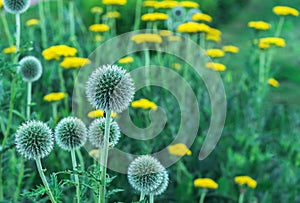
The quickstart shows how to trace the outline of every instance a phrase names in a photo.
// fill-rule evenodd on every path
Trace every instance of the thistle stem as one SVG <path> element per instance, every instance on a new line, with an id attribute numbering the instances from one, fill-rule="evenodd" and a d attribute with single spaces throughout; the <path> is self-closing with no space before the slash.
<path id="1" fill-rule="evenodd" d="M 4 30 L 4 32 L 6 36 L 10 47 L 13 46 L 13 40 L 10 33 L 6 17 L 4 12 L 2 10 L 1 15 L 1 19 L 3 24 Z"/>
<path id="2" fill-rule="evenodd" d="M 37 168 L 40 176 L 45 187 L 47 191 L 49 196 L 52 203 L 56 203 L 56 202 L 53 195 L 51 191 L 48 183 L 44 174 L 42 167 L 40 158 L 37 158 L 36 161 Z"/>
<path id="3" fill-rule="evenodd" d="M 40 23 L 41 32 L 42 44 L 43 48 L 46 48 L 47 47 L 47 43 L 46 28 L 45 19 L 44 6 L 43 1 L 41 1 L 38 3 L 38 7 L 40 19 L 41 22 Z M 60 1 L 62 0 L 58 0 Z"/>
<path id="4" fill-rule="evenodd" d="M 16 53 L 19 52 L 20 46 L 20 40 L 21 30 L 20 19 L 20 15 L 18 12 L 15 16 L 16 18 Z"/>
<path id="5" fill-rule="evenodd" d="M 30 118 L 31 110 L 31 100 L 32 86 L 32 82 L 28 82 L 27 85 L 28 89 L 27 90 L 27 120 L 31 119 Z"/>
<path id="6" fill-rule="evenodd" d="M 142 191 L 141 190 L 140 197 L 139 201 L 141 201 L 145 199 L 145 193 L 146 192 Z"/>
<path id="7" fill-rule="evenodd" d="M 154 196 L 155 195 L 151 194 L 150 195 L 149 203 L 154 203 Z"/>
<path id="8" fill-rule="evenodd" d="M 110 130 L 110 121 L 111 113 L 110 109 L 105 111 L 106 115 L 105 126 L 105 130 L 103 144 L 103 149 L 101 155 L 102 158 L 101 159 L 103 163 L 102 167 L 100 181 L 101 179 L 101 185 L 99 193 L 99 197 L 98 202 L 101 203 L 105 203 L 106 183 L 106 169 L 107 171 L 106 165 L 107 167 L 108 153 L 109 136 Z"/>
<path id="9" fill-rule="evenodd" d="M 77 155 L 79 160 L 81 170 L 84 170 L 85 166 L 84 168 L 84 160 L 81 152 L 80 149 L 77 149 L 76 152 Z"/>
<path id="10" fill-rule="evenodd" d="M 79 179 L 77 174 L 75 174 L 74 177 L 75 177 L 76 189 L 77 203 L 80 203 L 80 188 Z M 75 149 L 72 149 L 71 152 L 71 156 L 73 169 L 74 171 L 77 167 L 77 165 L 75 153 Z"/>

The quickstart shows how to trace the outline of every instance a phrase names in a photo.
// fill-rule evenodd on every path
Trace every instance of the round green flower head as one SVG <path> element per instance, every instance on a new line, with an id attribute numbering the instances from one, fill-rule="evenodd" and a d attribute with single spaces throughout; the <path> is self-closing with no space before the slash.
<path id="1" fill-rule="evenodd" d="M 177 21 L 181 21 L 184 20 L 185 14 L 186 16 L 186 11 L 184 7 L 180 6 L 177 6 L 173 8 L 172 11 L 172 15 Z"/>
<path id="2" fill-rule="evenodd" d="M 55 129 L 55 139 L 58 145 L 63 149 L 70 151 L 73 149 L 77 149 L 81 147 L 85 144 L 87 137 L 87 129 L 85 125 L 80 119 L 73 117 L 68 117 L 63 119 L 62 119 L 58 124 Z"/>
<path id="3" fill-rule="evenodd" d="M 117 113 L 121 112 L 126 109 L 129 105 L 133 98 L 134 92 L 134 87 L 132 79 L 128 73 L 123 69 L 115 65 L 103 65 L 94 71 L 89 78 L 87 84 L 86 88 L 86 92 L 88 100 L 95 109 L 101 109 L 105 111 L 109 110 L 113 111 Z"/>
<path id="4" fill-rule="evenodd" d="M 52 130 L 44 123 L 40 121 L 39 121 L 31 120 L 33 121 L 28 121 L 19 126 L 18 130 L 17 130 L 15 139 L 16 147 L 17 151 L 25 158 L 28 159 L 32 159 L 43 158 L 49 154 L 52 150 L 53 149 L 54 141 Z"/>
<path id="5" fill-rule="evenodd" d="M 30 4 L 30 0 L 3 0 L 3 5 L 5 10 L 9 13 L 15 14 L 19 14 L 24 12 L 29 8 Z"/>
<path id="6" fill-rule="evenodd" d="M 164 180 L 165 176 L 165 169 L 158 160 L 148 155 L 144 155 L 137 158 L 130 163 L 128 170 L 128 178 L 129 182 L 133 188 L 141 192 L 142 191 L 146 193 L 144 194 L 151 194 L 151 193 L 156 191 L 162 184 Z"/>
<path id="7" fill-rule="evenodd" d="M 162 195 L 160 194 L 164 193 L 168 186 L 169 182 L 169 176 L 167 171 L 165 170 L 163 171 L 162 172 L 163 176 L 163 180 L 161 184 L 155 189 L 151 191 L 151 194 L 156 195 Z"/>
<path id="8" fill-rule="evenodd" d="M 41 77 L 42 73 L 42 66 L 39 60 L 36 58 L 32 56 L 28 56 L 23 58 L 19 61 L 19 65 L 18 69 L 21 74 L 24 81 L 27 82 L 33 82 L 37 80 Z"/>
<path id="9" fill-rule="evenodd" d="M 104 143 L 105 123 L 105 118 L 98 118 L 91 123 L 89 127 L 88 136 L 90 141 L 94 146 L 98 148 L 102 147 Z M 120 130 L 118 125 L 117 122 L 116 122 L 111 119 L 110 122 L 110 126 L 109 143 L 109 147 L 112 148 L 117 144 L 120 138 Z"/>

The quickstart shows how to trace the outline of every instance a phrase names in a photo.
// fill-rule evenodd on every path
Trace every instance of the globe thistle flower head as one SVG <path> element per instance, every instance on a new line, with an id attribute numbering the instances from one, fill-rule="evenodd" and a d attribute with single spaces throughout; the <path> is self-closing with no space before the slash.
<path id="1" fill-rule="evenodd" d="M 134 87 L 132 79 L 128 73 L 123 69 L 115 65 L 104 65 L 95 70 L 91 75 L 88 80 L 86 88 L 86 92 L 88 100 L 92 105 L 96 109 L 109 110 L 113 111 L 117 113 L 121 112 L 126 109 L 129 105 L 133 98 L 134 92 Z"/>
<path id="2" fill-rule="evenodd" d="M 54 142 L 52 130 L 44 123 L 40 121 L 31 120 L 33 121 L 28 121 L 19 126 L 18 130 L 17 130 L 15 139 L 16 147 L 17 151 L 25 158 L 28 159 L 32 159 L 43 158 L 49 154 L 53 148 Z"/>
<path id="3" fill-rule="evenodd" d="M 128 170 L 128 178 L 129 182 L 133 188 L 141 192 L 142 191 L 146 193 L 147 194 L 154 192 L 156 193 L 156 189 L 158 189 L 162 184 L 165 177 L 165 170 L 164 168 L 158 160 L 148 155 L 144 155 L 137 158 L 130 163 Z"/>
<path id="4" fill-rule="evenodd" d="M 168 186 L 169 182 L 169 176 L 167 171 L 165 170 L 162 171 L 163 176 L 163 180 L 161 184 L 155 189 L 152 192 L 151 190 L 151 194 L 155 195 L 157 195 L 155 196 L 160 195 L 165 192 Z"/>
<path id="5" fill-rule="evenodd" d="M 68 117 L 63 119 L 58 123 L 58 124 L 55 129 L 55 139 L 59 146 L 63 149 L 70 151 L 73 149 L 77 149 L 81 147 L 85 144 L 87 137 L 87 129 L 85 125 L 80 119 L 73 117 Z"/>
<path id="6" fill-rule="evenodd" d="M 103 146 L 104 142 L 105 124 L 105 118 L 102 117 L 95 120 L 90 124 L 88 132 L 88 136 L 90 141 L 94 146 L 99 148 Z M 111 119 L 110 122 L 109 144 L 109 147 L 112 148 L 117 144 L 120 138 L 120 130 L 118 125 L 117 122 L 116 122 Z"/>
<path id="7" fill-rule="evenodd" d="M 37 80 L 41 77 L 42 73 L 42 66 L 40 61 L 35 57 L 31 56 L 29 56 L 22 58 L 19 62 L 19 64 L 18 69 L 21 74 L 24 81 L 27 82 L 33 82 Z"/>
<path id="8" fill-rule="evenodd" d="M 20 14 L 24 12 L 29 8 L 30 4 L 30 0 L 3 0 L 3 4 L 4 8 L 8 13 L 15 14 Z"/>
<path id="9" fill-rule="evenodd" d="M 183 20 L 186 14 L 186 11 L 184 7 L 180 6 L 177 6 L 173 8 L 172 11 L 172 16 L 177 20 L 181 20 L 179 21 Z"/>

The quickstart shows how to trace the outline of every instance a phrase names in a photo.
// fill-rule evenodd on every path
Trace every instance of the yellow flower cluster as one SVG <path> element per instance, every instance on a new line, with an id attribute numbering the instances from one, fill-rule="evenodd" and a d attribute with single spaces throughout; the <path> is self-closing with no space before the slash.
<path id="1" fill-rule="evenodd" d="M 199 4 L 195 2 L 191 1 L 183 1 L 179 3 L 179 7 L 180 6 L 188 8 L 199 8 Z"/>
<path id="2" fill-rule="evenodd" d="M 131 105 L 132 107 L 137 108 L 150 109 L 155 110 L 157 109 L 157 105 L 154 102 L 150 101 L 147 99 L 141 98 L 143 99 L 137 100 L 132 102 Z"/>
<path id="3" fill-rule="evenodd" d="M 118 60 L 118 63 L 122 64 L 126 64 L 131 63 L 134 61 L 133 57 L 129 56 L 125 57 L 124 57 Z"/>
<path id="4" fill-rule="evenodd" d="M 77 68 L 79 68 L 86 65 L 90 64 L 91 62 L 90 60 L 86 58 L 76 57 L 66 57 L 60 64 L 60 66 L 66 69 Z"/>
<path id="5" fill-rule="evenodd" d="M 127 0 L 102 0 L 102 3 L 106 5 L 125 5 L 127 2 Z"/>
<path id="6" fill-rule="evenodd" d="M 67 94 L 62 92 L 55 92 L 45 95 L 43 99 L 48 102 L 57 101 L 64 99 L 66 96 L 67 98 Z"/>
<path id="7" fill-rule="evenodd" d="M 223 64 L 219 63 L 209 62 L 210 63 L 206 63 L 206 68 L 213 69 L 211 70 L 218 71 L 224 71 L 226 70 L 226 66 Z"/>
<path id="8" fill-rule="evenodd" d="M 260 38 L 259 41 L 259 45 L 258 45 L 260 49 L 266 49 L 270 48 L 271 44 L 272 45 L 279 47 L 285 47 L 285 40 L 283 38 L 273 37 L 267 37 L 265 38 Z"/>
<path id="9" fill-rule="evenodd" d="M 104 117 L 104 112 L 101 110 L 96 110 L 89 112 L 87 116 L 90 118 L 93 118 Z M 114 112 L 111 112 L 111 117 L 114 118 L 118 115 Z"/>
<path id="10" fill-rule="evenodd" d="M 144 7 L 154 7 L 156 3 L 159 3 L 156 1 L 144 1 L 143 4 Z"/>
<path id="11" fill-rule="evenodd" d="M 213 22 L 212 21 L 212 17 L 209 15 L 201 13 L 196 13 L 192 16 L 192 20 L 199 21 Z"/>
<path id="12" fill-rule="evenodd" d="M 279 87 L 280 84 L 279 83 L 276 79 L 272 78 L 271 78 L 269 79 L 268 80 L 268 84 L 274 87 Z"/>
<path id="13" fill-rule="evenodd" d="M 157 9 L 168 9 L 173 8 L 177 6 L 178 6 L 178 2 L 176 1 L 163 1 L 161 2 L 157 2 L 153 4 L 153 7 Z"/>
<path id="14" fill-rule="evenodd" d="M 178 71 L 182 69 L 182 65 L 179 63 L 174 63 L 173 66 L 174 69 L 178 70 Z"/>
<path id="15" fill-rule="evenodd" d="M 234 179 L 235 183 L 239 184 L 240 185 L 246 185 L 251 188 L 256 188 L 257 184 L 257 182 L 255 180 L 248 176 L 236 176 Z"/>
<path id="16" fill-rule="evenodd" d="M 64 45 L 58 45 L 56 46 L 52 46 L 49 48 L 45 49 L 42 53 L 43 57 L 47 60 L 54 60 L 52 59 L 60 60 L 58 59 L 62 56 L 66 57 L 73 56 L 77 53 L 77 49 Z"/>
<path id="17" fill-rule="evenodd" d="M 26 21 L 26 26 L 30 26 L 39 25 L 39 20 L 37 19 L 30 19 Z"/>
<path id="18" fill-rule="evenodd" d="M 166 20 L 168 17 L 168 15 L 164 13 L 160 13 L 156 12 L 154 13 L 148 13 L 141 16 L 141 19 L 144 21 L 151 21 Z"/>
<path id="19" fill-rule="evenodd" d="M 90 12 L 99 14 L 103 13 L 103 8 L 95 6 L 96 7 L 92 7 L 91 10 L 92 11 Z"/>
<path id="20" fill-rule="evenodd" d="M 112 12 L 108 12 L 105 14 L 106 18 L 120 18 L 121 14 L 119 12 L 115 11 L 110 11 Z"/>
<path id="21" fill-rule="evenodd" d="M 222 47 L 222 48 L 224 52 L 234 53 L 238 53 L 239 52 L 239 48 L 235 46 L 229 45 L 225 46 Z"/>
<path id="22" fill-rule="evenodd" d="M 110 29 L 108 25 L 104 24 L 94 24 L 90 26 L 89 29 L 90 31 L 95 32 L 105 32 L 109 30 Z"/>
<path id="23" fill-rule="evenodd" d="M 188 23 L 184 23 L 178 26 L 177 29 L 179 32 L 188 33 L 192 33 L 203 32 L 208 33 L 210 31 L 210 27 L 207 25 L 202 23 L 190 22 L 186 22 Z"/>
<path id="24" fill-rule="evenodd" d="M 195 179 L 194 182 L 194 186 L 197 187 L 208 189 L 216 189 L 218 188 L 218 184 L 213 180 L 209 178 L 197 178 L 199 179 Z"/>
<path id="25" fill-rule="evenodd" d="M 191 1 L 184 1 L 180 2 L 171 0 L 173 1 L 164 0 L 166 1 L 157 2 L 159 1 L 145 1 L 143 4 L 144 7 L 150 7 L 158 9 L 169 9 L 173 8 L 177 6 L 180 6 L 188 8 L 199 8 L 199 4 L 195 2 Z"/>
<path id="26" fill-rule="evenodd" d="M 138 44 L 146 42 L 161 43 L 162 41 L 162 39 L 160 35 L 156 34 L 147 33 L 145 34 L 138 34 L 131 37 L 131 40 L 135 41 Z"/>
<path id="27" fill-rule="evenodd" d="M 176 35 L 172 36 L 168 36 L 168 41 L 174 42 L 175 41 L 181 41 L 181 37 L 179 36 Z"/>
<path id="28" fill-rule="evenodd" d="M 160 30 L 159 32 L 159 36 L 160 35 L 164 37 L 167 37 L 172 35 L 172 32 L 168 30 Z"/>
<path id="29" fill-rule="evenodd" d="M 206 49 L 206 54 L 211 57 L 214 58 L 219 58 L 224 56 L 225 54 L 225 52 L 223 50 L 219 49 L 208 49 L 207 51 Z"/>
<path id="30" fill-rule="evenodd" d="M 3 4 L 3 0 L 0 0 L 0 8 L 2 8 Z"/>
<path id="31" fill-rule="evenodd" d="M 103 41 L 104 37 L 101 35 L 97 35 L 94 37 L 94 41 L 98 42 Z"/>
<path id="32" fill-rule="evenodd" d="M 207 40 L 216 42 L 220 42 L 221 40 L 221 34 L 222 34 L 220 30 L 214 28 L 210 28 L 208 33 L 207 33 L 205 37 L 206 39 Z"/>
<path id="33" fill-rule="evenodd" d="M 266 30 L 270 29 L 271 25 L 269 23 L 262 21 L 251 21 L 249 22 L 248 23 L 248 27 L 258 30 Z"/>
<path id="34" fill-rule="evenodd" d="M 167 147 L 168 151 L 171 155 L 179 156 L 183 156 L 186 155 L 190 156 L 192 153 L 187 147 L 186 145 L 182 143 L 178 143 L 178 144 L 171 145 Z"/>
<path id="35" fill-rule="evenodd" d="M 3 49 L 3 53 L 8 54 L 16 53 L 16 46 L 10 46 L 12 47 L 8 47 Z"/>
<path id="36" fill-rule="evenodd" d="M 297 16 L 299 15 L 299 11 L 297 9 L 285 6 L 276 6 L 273 8 L 273 12 L 277 15 L 287 16 L 288 15 Z"/>

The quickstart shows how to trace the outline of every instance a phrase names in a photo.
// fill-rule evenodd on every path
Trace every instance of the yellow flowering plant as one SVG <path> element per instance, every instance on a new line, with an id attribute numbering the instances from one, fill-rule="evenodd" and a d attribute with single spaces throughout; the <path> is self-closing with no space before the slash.
<path id="1" fill-rule="evenodd" d="M 90 26 L 89 29 L 91 31 L 97 33 L 101 32 L 105 32 L 109 31 L 110 27 L 108 25 L 104 24 L 94 24 Z"/>
<path id="2" fill-rule="evenodd" d="M 154 13 L 148 13 L 141 16 L 141 19 L 144 21 L 155 21 L 164 20 L 168 19 L 168 15 L 164 13 L 160 13 L 156 12 Z"/>
<path id="3" fill-rule="evenodd" d="M 143 98 L 142 99 L 136 100 L 131 103 L 131 106 L 135 108 L 150 109 L 155 110 L 157 109 L 157 105 L 153 102 L 147 99 Z"/>
<path id="4" fill-rule="evenodd" d="M 91 62 L 90 60 L 86 58 L 76 57 L 66 57 L 60 64 L 60 66 L 66 69 L 80 68 L 80 67 L 90 64 Z"/>
<path id="5" fill-rule="evenodd" d="M 37 19 L 30 19 L 26 21 L 26 26 L 30 27 L 29 26 L 39 25 L 40 21 Z"/>
<path id="6" fill-rule="evenodd" d="M 101 110 L 94 110 L 92 111 L 91 111 L 86 115 L 90 118 L 95 118 L 104 117 L 104 112 Z M 114 112 L 113 113 L 112 111 L 110 116 L 113 118 L 114 118 L 118 115 Z"/>
<path id="7" fill-rule="evenodd" d="M 199 203 L 204 203 L 204 200 L 208 189 L 217 189 L 218 187 L 218 183 L 216 183 L 213 179 L 209 178 L 198 178 L 194 180 L 194 186 L 197 187 L 202 188 L 202 190 L 200 198 Z"/>
<path id="8" fill-rule="evenodd" d="M 137 43 L 138 44 L 147 42 L 152 43 L 162 43 L 162 39 L 160 35 L 156 34 L 147 33 L 145 34 L 138 34 L 131 37 L 131 40 Z"/>
<path id="9" fill-rule="evenodd" d="M 178 156 L 182 156 L 186 155 L 190 156 L 192 153 L 187 147 L 186 145 L 182 143 L 177 143 L 179 144 L 170 145 L 167 147 L 168 151 L 171 155 Z"/>
<path id="10" fill-rule="evenodd" d="M 252 28 L 256 30 L 269 30 L 271 28 L 271 24 L 268 23 L 263 21 L 252 21 L 248 22 L 248 27 Z"/>
<path id="11" fill-rule="evenodd" d="M 268 84 L 271 86 L 276 88 L 279 87 L 280 84 L 279 83 L 276 79 L 272 78 L 268 79 Z"/>
<path id="12" fill-rule="evenodd" d="M 125 57 L 124 57 L 118 60 L 118 63 L 122 64 L 126 64 L 131 63 L 134 61 L 133 57 L 129 56 Z"/>
<path id="13" fill-rule="evenodd" d="M 66 45 L 55 45 L 57 46 L 52 46 L 46 49 L 42 52 L 43 57 L 47 60 L 54 60 L 52 59 L 58 60 L 61 58 L 59 57 L 65 56 L 63 57 L 75 56 L 76 52 L 77 54 L 77 49 L 72 47 L 70 47 Z"/>

